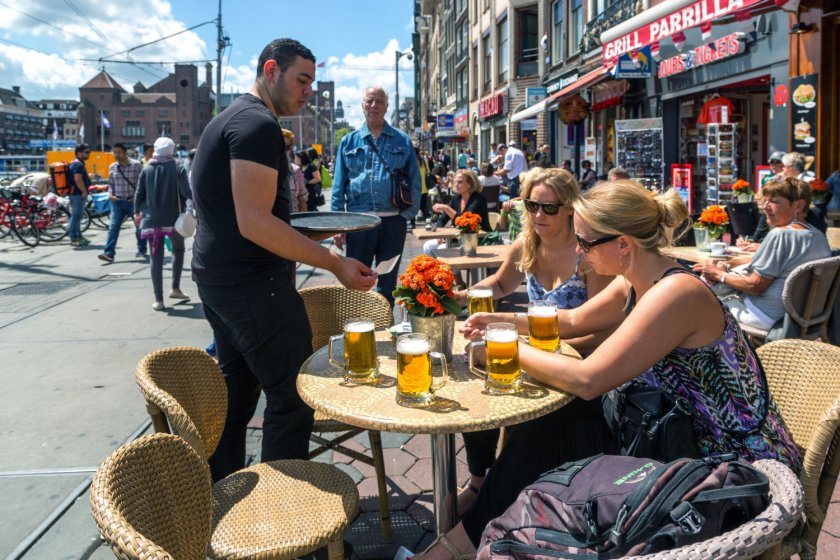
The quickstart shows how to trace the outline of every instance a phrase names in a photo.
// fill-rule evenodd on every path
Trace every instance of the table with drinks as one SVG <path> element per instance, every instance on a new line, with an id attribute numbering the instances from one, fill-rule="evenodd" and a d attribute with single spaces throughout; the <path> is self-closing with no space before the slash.
<path id="1" fill-rule="evenodd" d="M 487 268 L 500 267 L 511 250 L 512 245 L 487 245 L 478 247 L 476 255 L 472 256 L 463 255 L 459 248 L 436 249 L 435 254 L 437 259 L 459 270 L 468 270 L 470 284 L 475 284 L 485 277 Z"/>
<path id="2" fill-rule="evenodd" d="M 744 255 L 752 256 L 754 253 L 743 251 L 733 247 L 727 247 L 713 253 L 708 250 L 700 249 L 694 246 L 673 246 L 662 250 L 663 253 L 672 257 L 693 263 L 697 263 L 712 260 L 727 260 L 734 257 Z"/>
<path id="3" fill-rule="evenodd" d="M 431 435 L 431 444 L 436 532 L 441 535 L 454 526 L 456 497 L 455 434 L 514 425 L 553 412 L 571 401 L 573 396 L 530 380 L 519 368 L 519 335 L 512 323 L 488 324 L 483 342 L 470 344 L 456 331 L 463 323 L 457 323 L 451 361 L 436 350 L 435 342 L 425 333 L 404 333 L 394 338 L 389 331 L 375 331 L 373 320 L 360 318 L 346 321 L 341 335 L 332 337 L 330 344 L 318 350 L 302 365 L 297 381 L 298 392 L 308 405 L 329 417 L 365 429 Z M 529 305 L 530 344 L 579 358 L 579 353 L 559 339 L 555 307 L 549 302 Z M 492 294 L 478 294 L 470 308 L 492 305 Z M 485 349 L 485 369 L 478 368 L 475 349 Z"/>

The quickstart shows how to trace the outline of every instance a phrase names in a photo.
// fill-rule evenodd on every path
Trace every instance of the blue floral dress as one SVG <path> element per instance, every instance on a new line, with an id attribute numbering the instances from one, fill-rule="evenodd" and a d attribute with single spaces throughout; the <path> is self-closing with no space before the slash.
<path id="1" fill-rule="evenodd" d="M 547 300 L 556 304 L 558 309 L 571 309 L 579 307 L 588 300 L 588 294 L 585 279 L 579 274 L 579 270 L 581 258 L 579 254 L 576 262 L 575 271 L 571 277 L 559 286 L 547 292 L 536 277 L 536 276 L 530 273 L 526 273 L 526 281 L 528 297 L 529 301 L 543 300 Z"/>

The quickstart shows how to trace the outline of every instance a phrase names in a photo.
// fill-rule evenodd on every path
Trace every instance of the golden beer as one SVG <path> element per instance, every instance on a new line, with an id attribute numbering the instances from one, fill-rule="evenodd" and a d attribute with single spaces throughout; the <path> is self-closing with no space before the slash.
<path id="1" fill-rule="evenodd" d="M 367 380 L 377 372 L 377 360 L 374 330 L 376 325 L 371 321 L 360 320 L 346 323 L 344 327 L 344 357 L 346 377 L 352 381 Z"/>
<path id="2" fill-rule="evenodd" d="M 494 313 L 493 291 L 492 288 L 481 287 L 469 288 L 467 293 L 468 299 L 468 309 L 470 315 L 480 312 Z"/>
<path id="3" fill-rule="evenodd" d="M 556 351 L 560 341 L 556 305 L 551 302 L 541 300 L 529 303 L 528 314 L 529 337 L 531 346 L 551 352 Z"/>
<path id="4" fill-rule="evenodd" d="M 398 401 L 416 403 L 428 401 L 431 397 L 432 379 L 432 372 L 431 359 L 429 355 L 430 345 L 428 339 L 410 338 L 397 340 L 397 379 Z"/>
<path id="5" fill-rule="evenodd" d="M 518 334 L 514 325 L 502 323 L 488 326 L 485 336 L 486 346 L 487 372 L 486 389 L 492 393 L 508 393 L 517 391 L 521 382 L 521 372 L 519 363 L 518 340 Z M 508 326 L 494 328 L 495 325 L 506 325 Z"/>

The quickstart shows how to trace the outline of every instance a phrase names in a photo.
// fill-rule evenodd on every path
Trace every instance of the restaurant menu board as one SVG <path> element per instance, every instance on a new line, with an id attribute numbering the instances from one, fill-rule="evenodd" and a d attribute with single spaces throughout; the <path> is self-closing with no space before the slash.
<path id="1" fill-rule="evenodd" d="M 793 151 L 801 153 L 806 157 L 806 174 L 814 178 L 816 165 L 817 111 L 817 96 L 818 74 L 810 74 L 791 79 L 792 123 L 792 141 Z"/>
<path id="2" fill-rule="evenodd" d="M 671 187 L 675 189 L 687 206 L 690 214 L 693 214 L 693 204 L 692 195 L 693 187 L 692 164 L 671 164 Z"/>
<path id="3" fill-rule="evenodd" d="M 662 190 L 664 183 L 662 118 L 648 118 L 650 119 L 615 120 L 616 154 L 616 161 L 618 166 L 626 170 L 632 179 L 639 182 L 650 190 Z"/>

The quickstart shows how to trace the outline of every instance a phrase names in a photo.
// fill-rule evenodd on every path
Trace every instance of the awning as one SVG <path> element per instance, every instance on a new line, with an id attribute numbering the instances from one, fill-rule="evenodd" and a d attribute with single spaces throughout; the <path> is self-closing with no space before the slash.
<path id="1" fill-rule="evenodd" d="M 586 86 L 594 84 L 606 75 L 610 68 L 605 66 L 601 66 L 580 77 L 574 82 L 558 91 L 545 100 L 547 106 L 549 107 L 557 103 L 563 98 L 572 94 Z"/>
<path id="2" fill-rule="evenodd" d="M 601 34 L 601 43 L 603 47 L 603 57 L 605 64 L 610 64 L 623 54 L 634 51 L 690 28 L 698 27 L 702 24 L 745 9 L 766 1 L 764 0 L 666 0 L 613 27 Z"/>
<path id="3" fill-rule="evenodd" d="M 516 122 L 536 116 L 544 111 L 546 107 L 546 101 L 545 99 L 525 109 L 514 114 L 511 118 L 511 122 Z"/>

